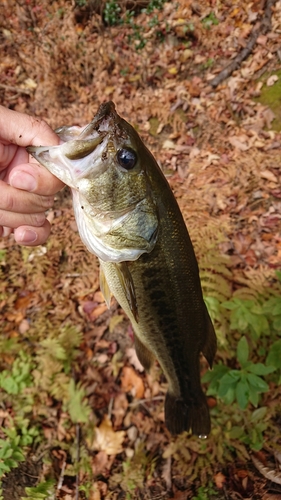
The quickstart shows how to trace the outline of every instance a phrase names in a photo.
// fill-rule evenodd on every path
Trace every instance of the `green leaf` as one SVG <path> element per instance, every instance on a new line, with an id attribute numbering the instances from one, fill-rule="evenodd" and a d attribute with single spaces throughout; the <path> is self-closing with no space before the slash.
<path id="1" fill-rule="evenodd" d="M 229 437 L 232 439 L 238 439 L 243 435 L 244 431 L 243 427 L 241 426 L 233 426 L 229 433 Z"/>
<path id="2" fill-rule="evenodd" d="M 274 366 L 276 368 L 281 368 L 281 339 L 279 339 L 271 345 L 268 355 L 266 359 L 266 365 L 270 366 Z"/>
<path id="3" fill-rule="evenodd" d="M 18 466 L 18 462 L 12 459 L 13 458 L 7 458 L 9 459 L 5 459 L 5 465 L 10 468 L 16 468 Z"/>
<path id="4" fill-rule="evenodd" d="M 217 393 L 219 385 L 220 382 L 223 376 L 231 370 L 226 365 L 220 364 L 216 364 L 212 370 L 209 370 L 203 375 L 202 380 L 203 383 L 209 383 L 208 390 L 208 395 L 212 395 Z"/>
<path id="5" fill-rule="evenodd" d="M 248 342 L 245 336 L 242 336 L 238 343 L 237 350 L 237 358 L 242 368 L 243 367 L 244 367 L 246 362 L 247 362 L 249 354 L 249 349 Z"/>
<path id="6" fill-rule="evenodd" d="M 18 451 L 14 451 L 12 456 L 14 457 L 12 458 L 18 461 L 24 461 L 25 459 L 25 458 L 21 451 L 17 450 Z"/>
<path id="7" fill-rule="evenodd" d="M 17 383 L 11 376 L 7 376 L 7 373 L 5 372 L 4 371 L 0 380 L 0 386 L 9 394 L 14 395 L 18 394 L 19 390 L 19 387 Z"/>
<path id="8" fill-rule="evenodd" d="M 235 387 L 230 387 L 227 392 L 223 398 L 223 400 L 226 405 L 230 405 L 234 402 L 235 398 Z"/>
<path id="9" fill-rule="evenodd" d="M 248 403 L 249 399 L 249 387 L 248 383 L 243 381 L 239 381 L 236 386 L 236 397 L 238 404 L 241 409 L 245 409 Z"/>
<path id="10" fill-rule="evenodd" d="M 249 384 L 250 384 L 260 392 L 267 392 L 269 389 L 268 385 L 263 379 L 256 375 L 251 373 L 249 373 L 247 377 Z"/>
<path id="11" fill-rule="evenodd" d="M 258 406 L 259 398 L 259 391 L 254 387 L 250 384 L 249 387 L 249 400 L 253 405 L 253 406 L 257 407 Z"/>
<path id="12" fill-rule="evenodd" d="M 67 407 L 71 418 L 74 423 L 86 423 L 89 419 L 90 409 L 88 405 L 82 400 L 85 396 L 85 392 L 83 388 L 79 387 L 79 385 L 75 386 L 75 383 L 71 378 L 69 386 L 69 400 L 67 403 Z"/>
<path id="13" fill-rule="evenodd" d="M 49 480 L 45 482 L 43 482 L 34 487 L 26 487 L 25 490 L 26 496 L 21 498 L 23 499 L 21 500 L 38 500 L 50 498 L 53 498 L 54 490 L 54 480 Z"/>
<path id="14" fill-rule="evenodd" d="M 261 407 L 253 411 L 251 418 L 251 422 L 257 422 L 261 420 L 263 420 L 266 415 L 268 410 L 267 407 Z"/>
<path id="15" fill-rule="evenodd" d="M 237 370 L 232 370 L 230 371 L 224 375 L 220 381 L 218 393 L 218 396 L 222 398 L 224 397 L 229 389 L 235 387 L 237 383 L 240 378 L 241 373 Z"/>
<path id="16" fill-rule="evenodd" d="M 258 363 L 254 364 L 254 363 L 247 367 L 247 371 L 248 371 L 256 375 L 266 375 L 275 371 L 277 369 L 273 366 L 266 366 L 262 363 Z"/>

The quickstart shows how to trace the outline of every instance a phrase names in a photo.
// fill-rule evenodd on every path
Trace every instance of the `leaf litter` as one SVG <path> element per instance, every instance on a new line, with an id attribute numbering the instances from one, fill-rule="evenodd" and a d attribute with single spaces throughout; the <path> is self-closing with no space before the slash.
<path id="1" fill-rule="evenodd" d="M 280 130 L 273 128 L 276 110 L 257 102 L 262 88 L 279 86 L 281 2 L 276 2 L 272 10 L 271 31 L 260 35 L 248 59 L 214 90 L 209 82 L 242 50 L 265 4 L 261 2 L 244 2 L 189 1 L 167 2 L 158 13 L 157 28 L 164 41 L 155 39 L 146 14 L 141 12 L 136 19 L 144 30 L 146 46 L 138 52 L 127 40 L 131 28 L 125 25 L 105 27 L 99 12 L 60 0 L 53 2 L 20 2 L 3 0 L 0 27 L 2 49 L 0 83 L 1 105 L 42 117 L 54 128 L 63 125 L 84 125 L 92 119 L 100 102 L 113 99 L 119 114 L 134 125 L 158 160 L 176 196 L 188 226 L 199 262 L 204 290 L 210 290 L 213 282 L 220 279 L 220 287 L 214 285 L 213 295 L 222 294 L 226 300 L 232 295 L 270 287 L 274 270 L 280 268 L 281 247 L 280 224 Z M 42 429 L 46 439 L 43 450 L 35 444 L 30 451 L 35 460 L 48 457 L 37 479 L 52 477 L 63 485 L 57 492 L 57 498 L 75 498 L 75 450 L 80 449 L 80 487 L 92 478 L 85 496 L 92 499 L 115 498 L 195 498 L 196 490 L 206 483 L 211 469 L 219 498 L 275 498 L 280 490 L 272 491 L 263 473 L 268 464 L 256 456 L 258 475 L 245 445 L 236 443 L 232 451 L 223 447 L 218 429 L 214 429 L 206 445 L 185 436 L 172 439 L 163 424 L 163 403 L 166 384 L 157 363 L 150 375 L 145 375 L 137 361 L 132 341 L 132 330 L 123 312 L 114 301 L 109 312 L 100 293 L 97 261 L 83 246 L 78 235 L 67 189 L 59 193 L 48 217 L 52 224 L 52 233 L 46 244 L 35 249 L 19 248 L 11 237 L 0 242 L 1 268 L 0 299 L 2 328 L 1 351 L 1 369 L 11 369 L 21 349 L 27 350 L 34 365 L 32 375 L 36 390 L 27 385 L 31 403 L 23 412 Z M 27 484 L 19 470 L 17 475 L 4 477 L 4 499 L 20 498 Z M 11 427 L 10 419 L 20 411 L 11 399 L 6 398 L 1 420 L 4 429 Z M 8 484 L 15 481 L 19 488 L 12 496 Z M 81 438 L 77 438 L 74 422 L 81 426 Z M 87 422 L 87 433 L 83 437 L 83 422 Z M 216 268 L 211 279 L 209 268 Z M 226 325 L 224 335 L 230 335 Z"/>

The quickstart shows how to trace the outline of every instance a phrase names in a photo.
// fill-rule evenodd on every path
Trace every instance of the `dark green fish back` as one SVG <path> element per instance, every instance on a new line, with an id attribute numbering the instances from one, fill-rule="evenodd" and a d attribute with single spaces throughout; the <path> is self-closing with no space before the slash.
<path id="1" fill-rule="evenodd" d="M 152 252 L 143 254 L 138 260 L 126 263 L 133 282 L 138 314 L 138 319 L 134 318 L 125 298 L 121 296 L 118 287 L 118 278 L 114 279 L 114 264 L 107 263 L 103 264 L 108 282 L 112 292 L 131 319 L 136 337 L 136 352 L 145 369 L 149 369 L 154 358 L 158 360 L 165 374 L 169 384 L 165 405 L 165 422 L 171 433 L 176 434 L 189 430 L 198 435 L 207 435 L 210 430 L 210 419 L 206 398 L 201 388 L 199 360 L 202 351 L 211 366 L 216 350 L 216 336 L 202 296 L 198 267 L 194 252 L 187 230 L 177 203 L 163 174 L 153 158 L 153 169 L 148 171 L 153 188 L 153 195 L 157 204 L 160 224 L 157 242 Z"/>

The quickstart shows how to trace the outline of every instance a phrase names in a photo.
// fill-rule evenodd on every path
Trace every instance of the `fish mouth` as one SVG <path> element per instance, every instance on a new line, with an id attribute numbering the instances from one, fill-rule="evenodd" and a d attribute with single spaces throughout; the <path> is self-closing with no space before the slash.
<path id="1" fill-rule="evenodd" d="M 73 138 L 64 142 L 57 146 L 51 146 L 27 147 L 27 151 L 53 174 L 66 184 L 73 189 L 77 189 L 77 183 L 81 178 L 86 177 L 91 173 L 91 176 L 100 175 L 106 168 L 106 161 L 99 161 L 105 159 L 107 155 L 114 155 L 118 148 L 118 143 L 125 140 L 127 136 L 120 125 L 122 120 L 116 112 L 114 103 L 110 101 L 105 103 L 101 104 L 93 120 L 78 134 L 75 130 L 72 136 L 70 131 L 66 134 L 65 126 L 61 128 L 61 139 L 63 140 L 65 136 Z M 60 137 L 60 128 L 57 133 Z"/>
<path id="2" fill-rule="evenodd" d="M 93 120 L 93 125 L 97 125 L 102 121 L 107 118 L 115 119 L 116 120 L 119 118 L 116 111 L 115 104 L 111 101 L 101 104 Z"/>
<path id="3" fill-rule="evenodd" d="M 111 130 L 116 131 L 116 126 L 121 120 L 116 111 L 114 103 L 110 101 L 100 105 L 95 116 L 88 126 L 85 127 L 83 131 L 79 137 L 79 139 L 82 139 L 96 136 L 96 134 L 102 134 Z"/>

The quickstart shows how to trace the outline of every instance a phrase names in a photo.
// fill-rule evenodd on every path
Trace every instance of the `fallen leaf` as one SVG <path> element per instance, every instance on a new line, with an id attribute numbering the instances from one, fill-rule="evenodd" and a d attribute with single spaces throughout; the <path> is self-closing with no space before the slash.
<path id="1" fill-rule="evenodd" d="M 249 149 L 249 145 L 247 144 L 245 144 L 244 139 L 243 141 L 242 137 L 233 136 L 228 139 L 231 144 L 238 149 L 242 151 L 246 151 Z"/>
<path id="2" fill-rule="evenodd" d="M 22 87 L 25 89 L 33 90 L 37 88 L 37 83 L 31 78 L 27 78 L 23 83 Z"/>
<path id="3" fill-rule="evenodd" d="M 142 379 L 136 372 L 132 367 L 124 366 L 121 376 L 121 385 L 125 392 L 131 392 L 133 396 L 139 399 L 143 397 L 144 395 L 144 384 Z"/>
<path id="4" fill-rule="evenodd" d="M 267 79 L 266 84 L 268 86 L 273 86 L 279 78 L 277 75 L 272 75 Z"/>
<path id="5" fill-rule="evenodd" d="M 261 179 L 262 178 L 266 179 L 275 183 L 278 183 L 278 180 L 276 176 L 269 170 L 264 170 L 260 172 Z"/>
<path id="6" fill-rule="evenodd" d="M 214 478 L 216 486 L 219 489 L 223 488 L 223 486 L 226 480 L 226 477 L 220 472 L 216 474 Z"/>
<path id="7" fill-rule="evenodd" d="M 19 325 L 19 333 L 23 335 L 24 334 L 27 332 L 30 326 L 29 321 L 27 319 L 23 319 Z"/>
<path id="8" fill-rule="evenodd" d="M 162 146 L 164 150 L 165 149 L 175 149 L 175 143 L 172 141 L 168 139 L 164 141 Z"/>
<path id="9" fill-rule="evenodd" d="M 112 425 L 111 421 L 108 415 L 105 415 L 103 420 L 99 427 L 96 428 L 95 437 L 94 441 L 91 448 L 95 450 L 104 451 L 108 455 L 115 455 L 122 452 L 123 450 L 122 444 L 125 438 L 125 431 L 114 431 Z"/>
<path id="10" fill-rule="evenodd" d="M 112 412 L 115 418 L 115 426 L 118 427 L 122 424 L 124 417 L 126 414 L 129 405 L 127 397 L 125 393 L 124 392 L 120 392 L 114 399 L 114 403 L 113 410 Z"/>

